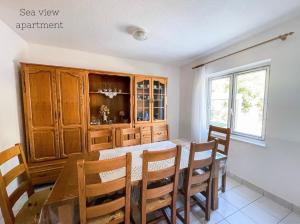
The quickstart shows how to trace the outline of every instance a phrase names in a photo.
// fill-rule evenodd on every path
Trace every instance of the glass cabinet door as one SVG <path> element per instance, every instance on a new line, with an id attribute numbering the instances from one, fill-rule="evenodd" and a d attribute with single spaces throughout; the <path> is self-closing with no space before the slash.
<path id="1" fill-rule="evenodd" d="M 150 83 L 151 85 L 150 79 L 138 78 L 137 78 L 135 83 L 136 87 L 135 86 L 136 94 L 136 111 L 135 118 L 136 122 L 150 122 L 151 120 L 151 116 L 150 114 L 151 112 L 150 107 L 151 109 L 150 101 L 151 103 L 151 98 Z"/>
<path id="2" fill-rule="evenodd" d="M 158 121 L 162 121 L 166 120 L 166 98 L 167 94 L 166 85 L 166 80 L 162 79 L 153 79 L 152 81 L 153 101 L 153 122 Z"/>

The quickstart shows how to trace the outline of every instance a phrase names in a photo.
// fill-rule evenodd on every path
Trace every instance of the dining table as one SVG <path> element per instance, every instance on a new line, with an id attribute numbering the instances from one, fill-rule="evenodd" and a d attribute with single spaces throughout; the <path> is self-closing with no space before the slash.
<path id="1" fill-rule="evenodd" d="M 47 224 L 58 223 L 79 223 L 79 204 L 78 200 L 79 196 L 78 190 L 77 161 L 81 159 L 88 160 L 104 160 L 122 156 L 129 152 L 132 154 L 132 163 L 131 178 L 132 186 L 138 186 L 142 178 L 142 154 L 144 150 L 155 151 L 168 149 L 176 147 L 176 145 L 181 145 L 182 149 L 180 164 L 180 171 L 184 171 L 188 166 L 190 147 L 190 142 L 186 140 L 177 139 L 165 141 L 139 145 L 124 147 L 120 147 L 112 149 L 76 154 L 70 155 L 52 189 L 42 209 L 39 221 L 39 223 Z M 218 187 L 220 168 L 226 167 L 227 156 L 219 152 L 216 153 L 215 171 L 212 180 L 212 209 L 214 210 L 218 208 Z M 93 177 L 95 181 L 107 182 L 118 178 L 123 175 L 124 170 L 118 168 L 118 170 L 102 173 Z M 169 166 L 170 163 L 175 162 L 170 159 L 153 164 L 151 170 L 159 170 Z M 205 152 L 200 152 L 195 154 L 195 160 L 207 159 L 211 154 L 210 150 Z"/>

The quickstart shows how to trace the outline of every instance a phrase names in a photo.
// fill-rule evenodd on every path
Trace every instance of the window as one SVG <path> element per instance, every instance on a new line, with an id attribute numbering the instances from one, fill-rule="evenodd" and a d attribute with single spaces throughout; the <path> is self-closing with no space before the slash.
<path id="1" fill-rule="evenodd" d="M 269 66 L 265 67 L 262 67 L 249 70 L 212 78 L 209 79 L 208 98 L 208 124 L 209 124 L 221 127 L 229 127 L 232 129 L 232 133 L 236 135 L 262 140 L 264 140 L 266 115 L 267 89 L 269 70 Z"/>

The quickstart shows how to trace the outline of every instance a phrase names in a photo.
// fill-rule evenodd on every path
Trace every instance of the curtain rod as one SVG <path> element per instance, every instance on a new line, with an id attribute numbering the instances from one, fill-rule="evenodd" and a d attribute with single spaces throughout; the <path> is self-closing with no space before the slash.
<path id="1" fill-rule="evenodd" d="M 196 66 L 191 69 L 195 69 L 203 66 L 210 63 L 220 60 L 225 58 L 242 52 L 259 46 L 266 44 L 279 39 L 282 41 L 284 41 L 286 40 L 288 36 L 290 36 L 294 34 L 294 32 L 289 32 L 267 40 L 251 46 L 243 49 L 226 55 L 212 60 Z"/>

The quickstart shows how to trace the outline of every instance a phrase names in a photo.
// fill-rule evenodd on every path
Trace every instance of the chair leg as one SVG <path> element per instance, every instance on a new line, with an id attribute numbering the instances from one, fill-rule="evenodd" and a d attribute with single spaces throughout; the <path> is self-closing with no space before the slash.
<path id="1" fill-rule="evenodd" d="M 184 224 L 189 224 L 190 222 L 190 196 L 186 194 L 185 196 L 184 209 Z"/>
<path id="2" fill-rule="evenodd" d="M 141 220 L 141 224 L 147 224 L 147 217 L 146 208 L 144 207 L 142 207 L 140 215 L 141 215 L 140 220 Z"/>
<path id="3" fill-rule="evenodd" d="M 176 224 L 176 216 L 177 218 L 176 211 L 176 200 L 173 200 L 172 204 L 171 215 L 171 222 L 172 224 Z"/>
<path id="4" fill-rule="evenodd" d="M 205 214 L 205 218 L 208 222 L 210 220 L 211 204 L 211 184 L 209 184 L 207 188 L 206 195 L 206 205 Z"/>
<path id="5" fill-rule="evenodd" d="M 224 193 L 226 190 L 226 171 L 222 176 L 222 192 Z"/>
<path id="6" fill-rule="evenodd" d="M 146 214 L 142 214 L 141 217 L 141 224 L 146 224 L 147 223 L 146 218 L 147 220 L 147 215 Z"/>

